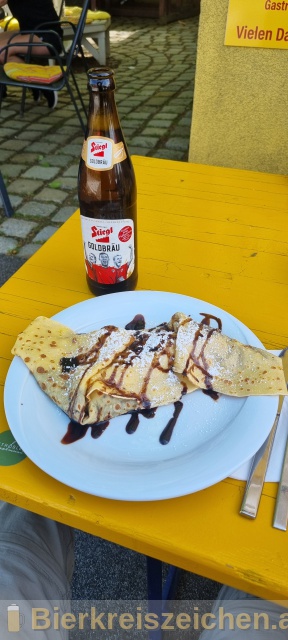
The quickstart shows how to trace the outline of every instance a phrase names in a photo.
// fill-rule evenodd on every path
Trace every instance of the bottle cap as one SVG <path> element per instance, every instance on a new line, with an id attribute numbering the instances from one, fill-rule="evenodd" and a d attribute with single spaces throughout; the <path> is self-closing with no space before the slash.
<path id="1" fill-rule="evenodd" d="M 112 69 L 108 68 L 100 67 L 102 68 L 95 68 L 89 69 L 88 74 L 88 83 L 92 90 L 98 89 L 100 91 L 104 91 L 108 89 L 110 90 L 115 88 L 114 74 Z"/>

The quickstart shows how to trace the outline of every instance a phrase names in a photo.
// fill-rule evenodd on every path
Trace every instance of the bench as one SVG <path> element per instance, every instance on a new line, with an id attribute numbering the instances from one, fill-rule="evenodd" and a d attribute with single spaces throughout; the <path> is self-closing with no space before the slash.
<path id="1" fill-rule="evenodd" d="M 85 24 L 84 32 L 82 38 L 82 44 L 100 65 L 105 65 L 107 57 L 110 52 L 109 29 L 112 20 L 109 18 L 104 20 L 97 20 L 92 23 Z M 66 41 L 72 40 L 73 36 L 72 26 L 68 25 L 63 27 L 63 40 Z M 94 44 L 96 40 L 98 44 Z"/>

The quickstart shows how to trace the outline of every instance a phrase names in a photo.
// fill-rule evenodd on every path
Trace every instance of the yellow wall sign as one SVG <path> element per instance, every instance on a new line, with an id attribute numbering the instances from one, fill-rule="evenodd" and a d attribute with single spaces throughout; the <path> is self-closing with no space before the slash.
<path id="1" fill-rule="evenodd" d="M 225 45 L 234 46 L 272 48 L 288 49 L 288 1 L 254 0 L 229 0 L 229 4 L 226 28 L 225 41 Z"/>

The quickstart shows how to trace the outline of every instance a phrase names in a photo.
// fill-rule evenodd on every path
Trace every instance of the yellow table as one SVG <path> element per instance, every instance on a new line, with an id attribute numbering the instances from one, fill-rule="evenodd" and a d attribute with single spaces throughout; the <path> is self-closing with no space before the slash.
<path id="1" fill-rule="evenodd" d="M 139 289 L 152 289 L 182 293 L 206 300 L 230 312 L 251 328 L 268 348 L 276 349 L 288 344 L 287 304 L 288 292 L 287 214 L 288 204 L 288 178 L 280 176 L 139 157 L 134 157 L 139 195 Z M 65 486 L 38 469 L 28 458 L 16 464 L 0 467 L 0 497 L 6 500 L 147 555 L 263 597 L 277 600 L 288 599 L 288 533 L 273 529 L 271 524 L 275 502 L 276 485 L 266 483 L 257 519 L 253 522 L 238 515 L 245 483 L 228 478 L 212 487 L 192 495 L 167 501 L 143 503 L 118 502 L 90 496 Z M 77 212 L 1 289 L 1 310 L 0 323 L 1 341 L 0 382 L 3 387 L 11 358 L 10 350 L 18 333 L 37 315 L 51 316 L 66 307 L 91 297 L 85 281 L 79 216 Z M 1 432 L 8 431 L 1 399 Z"/>

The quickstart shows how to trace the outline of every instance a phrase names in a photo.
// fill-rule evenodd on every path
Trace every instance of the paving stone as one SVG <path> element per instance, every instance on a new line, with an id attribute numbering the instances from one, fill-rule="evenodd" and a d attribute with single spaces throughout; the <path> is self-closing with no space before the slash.
<path id="1" fill-rule="evenodd" d="M 68 177 L 73 177 L 77 178 L 78 175 L 79 163 L 78 163 L 70 166 L 63 174 L 63 176 Z"/>
<path id="2" fill-rule="evenodd" d="M 46 227 L 45 227 L 34 237 L 33 242 L 36 243 L 42 243 L 49 239 L 55 232 L 57 229 L 57 227 L 52 226 L 48 226 Z"/>
<path id="3" fill-rule="evenodd" d="M 160 120 L 164 120 L 167 122 L 172 122 L 177 118 L 177 114 L 175 112 L 174 114 L 169 112 L 166 113 L 163 109 L 157 113 L 157 118 Z"/>
<path id="4" fill-rule="evenodd" d="M 179 160 L 183 160 L 183 151 L 179 150 L 175 150 L 159 148 L 158 150 L 152 150 L 149 154 L 150 157 L 162 158 L 164 159 Z"/>
<path id="5" fill-rule="evenodd" d="M 9 198 L 10 196 L 10 201 L 14 210 L 15 211 L 18 206 L 22 203 L 23 199 L 21 196 L 15 195 L 9 193 Z M 8 192 L 9 192 L 9 188 L 8 187 Z"/>
<path id="6" fill-rule="evenodd" d="M 137 134 L 139 130 L 139 127 L 135 126 L 136 127 L 132 127 L 125 125 L 122 127 L 125 137 L 127 140 Z"/>
<path id="7" fill-rule="evenodd" d="M 13 236 L 17 238 L 25 238 L 38 224 L 33 222 L 18 219 L 14 217 L 11 218 L 7 218 L 0 226 L 0 232 L 6 236 Z"/>
<path id="8" fill-rule="evenodd" d="M 45 145 L 42 140 L 42 142 L 35 142 L 29 145 L 29 151 L 34 151 L 43 154 L 43 152 L 47 153 L 54 151 L 57 146 L 57 142 L 50 143 L 45 141 Z"/>
<path id="9" fill-rule="evenodd" d="M 62 167 L 67 167 L 67 165 L 71 162 L 72 156 L 68 155 L 65 155 L 60 152 L 59 153 L 54 155 L 50 154 L 46 155 L 39 160 L 39 162 L 40 166 L 43 162 L 43 165 L 48 164 L 51 166 Z"/>
<path id="10" fill-rule="evenodd" d="M 189 144 L 190 132 L 190 127 L 186 126 L 185 127 L 183 126 L 178 125 L 172 128 L 174 129 L 171 132 L 171 133 L 173 137 L 176 136 L 180 138 L 180 137 L 187 140 L 187 144 Z"/>
<path id="11" fill-rule="evenodd" d="M 187 141 L 187 139 L 183 139 L 179 137 L 172 137 L 167 140 L 167 141 L 165 145 L 165 148 L 173 150 L 186 150 L 189 145 L 189 137 Z"/>
<path id="12" fill-rule="evenodd" d="M 167 134 L 167 127 L 162 126 L 162 127 L 163 128 L 150 126 L 146 128 L 140 133 L 145 136 L 150 136 L 155 137 L 154 140 L 154 144 L 156 144 L 159 139 L 163 136 Z"/>
<path id="13" fill-rule="evenodd" d="M 28 259 L 30 257 L 38 250 L 39 246 L 35 244 L 32 243 L 28 243 L 20 248 L 17 254 L 20 257 L 26 258 Z M 1 246 L 1 240 L 0 242 L 0 248 Z"/>
<path id="14" fill-rule="evenodd" d="M 60 111 L 59 111 L 53 115 L 51 114 L 48 115 L 50 116 L 45 116 L 41 117 L 41 123 L 48 124 L 49 124 L 54 127 L 57 125 L 58 121 L 59 123 L 63 121 L 63 118 Z"/>
<path id="15" fill-rule="evenodd" d="M 23 175 L 22 177 L 25 178 L 33 178 L 37 176 L 37 179 L 44 180 L 50 180 L 54 178 L 58 173 L 59 172 L 58 168 L 52 167 L 47 167 L 36 165 L 37 166 L 33 165 L 35 166 L 29 168 Z"/>
<path id="16" fill-rule="evenodd" d="M 178 125 L 181 125 L 188 126 L 190 129 L 191 125 L 191 113 L 190 115 L 186 115 L 179 119 L 178 121 Z"/>
<path id="17" fill-rule="evenodd" d="M 63 146 L 63 148 L 62 150 L 64 154 L 69 154 L 75 158 L 80 158 L 81 148 L 81 144 L 68 144 L 70 145 Z M 82 142 L 83 144 L 83 139 Z"/>
<path id="18" fill-rule="evenodd" d="M 68 125 L 61 127 L 61 133 L 68 136 L 72 135 L 74 141 L 74 137 L 78 134 L 78 132 L 75 126 L 69 125 L 71 126 Z"/>
<path id="19" fill-rule="evenodd" d="M 75 206 L 68 206 L 66 207 L 62 207 L 55 216 L 52 217 L 53 222 L 62 223 L 66 221 L 67 219 L 71 217 L 75 210 Z"/>
<path id="20" fill-rule="evenodd" d="M 15 130 L 11 129 L 13 128 L 4 127 L 6 126 L 1 126 L 0 131 L 0 137 L 2 138 L 15 136 Z"/>
<path id="21" fill-rule="evenodd" d="M 39 180 L 24 179 L 20 178 L 19 180 L 15 181 L 14 181 L 9 185 L 9 189 L 11 193 L 18 194 L 25 194 L 26 196 L 33 193 L 42 186 L 43 182 Z"/>
<path id="22" fill-rule="evenodd" d="M 67 193 L 59 189 L 55 189 L 47 187 L 37 194 L 37 198 L 41 201 L 48 202 L 62 203 L 65 199 L 67 197 Z"/>
<path id="23" fill-rule="evenodd" d="M 5 105 L 5 110 L 3 107 L 0 113 L 0 123 L 2 120 L 9 119 L 13 119 L 16 113 L 16 110 L 9 108 L 8 109 Z"/>
<path id="24" fill-rule="evenodd" d="M 17 214 L 20 214 L 24 216 L 31 217 L 41 217 L 43 218 L 48 217 L 54 212 L 56 208 L 56 204 L 35 201 L 31 201 L 26 203 L 17 210 Z"/>
<path id="25" fill-rule="evenodd" d="M 50 129 L 52 125 L 47 123 L 48 124 L 46 124 L 42 122 L 35 122 L 27 127 L 28 130 L 34 130 L 40 132 L 46 132 Z"/>
<path id="26" fill-rule="evenodd" d="M 74 176 L 74 178 L 70 177 L 61 177 L 59 178 L 60 188 L 63 189 L 70 190 L 77 189 L 77 180 Z"/>
<path id="27" fill-rule="evenodd" d="M 11 163 L 18 163 L 16 162 L 23 164 L 27 166 L 31 163 L 35 163 L 35 162 L 38 158 L 39 154 L 35 153 L 31 153 L 24 151 L 24 152 L 11 157 L 10 160 Z M 1 158 L 3 153 L 1 150 Z"/>
<path id="28" fill-rule="evenodd" d="M 4 237 L 0 236 L 0 254 L 7 254 L 9 253 L 16 248 L 18 243 L 15 239 L 16 238 L 8 237 Z"/>
<path id="29" fill-rule="evenodd" d="M 17 140 L 13 139 L 8 140 L 1 143 L 1 150 L 4 149 L 11 150 L 18 153 L 28 145 L 28 141 L 21 141 Z"/>
<path id="30" fill-rule="evenodd" d="M 5 164 L 1 170 L 4 178 L 14 178 L 18 177 L 23 169 L 23 165 L 15 164 L 9 162 L 9 164 Z"/>
<path id="31" fill-rule="evenodd" d="M 36 139 L 39 139 L 39 131 L 31 130 L 32 129 L 28 130 L 27 128 L 27 130 L 22 132 L 18 134 L 17 139 L 21 140 L 25 140 L 32 141 Z"/>
<path id="32" fill-rule="evenodd" d="M 138 146 L 140 148 L 150 148 L 150 149 L 154 148 L 155 144 L 155 140 L 154 137 L 135 136 L 133 140 L 133 142 L 134 146 Z"/>
<path id="33" fill-rule="evenodd" d="M 7 160 L 12 157 L 14 152 L 11 150 L 5 150 L 1 148 L 1 160 L 3 164 L 6 160 Z M 2 145 L 1 146 L 2 148 Z"/>
<path id="34" fill-rule="evenodd" d="M 146 149 L 142 147 L 141 147 L 133 144 L 129 145 L 129 153 L 132 155 L 146 156 L 150 155 L 151 147 L 147 147 Z"/>

